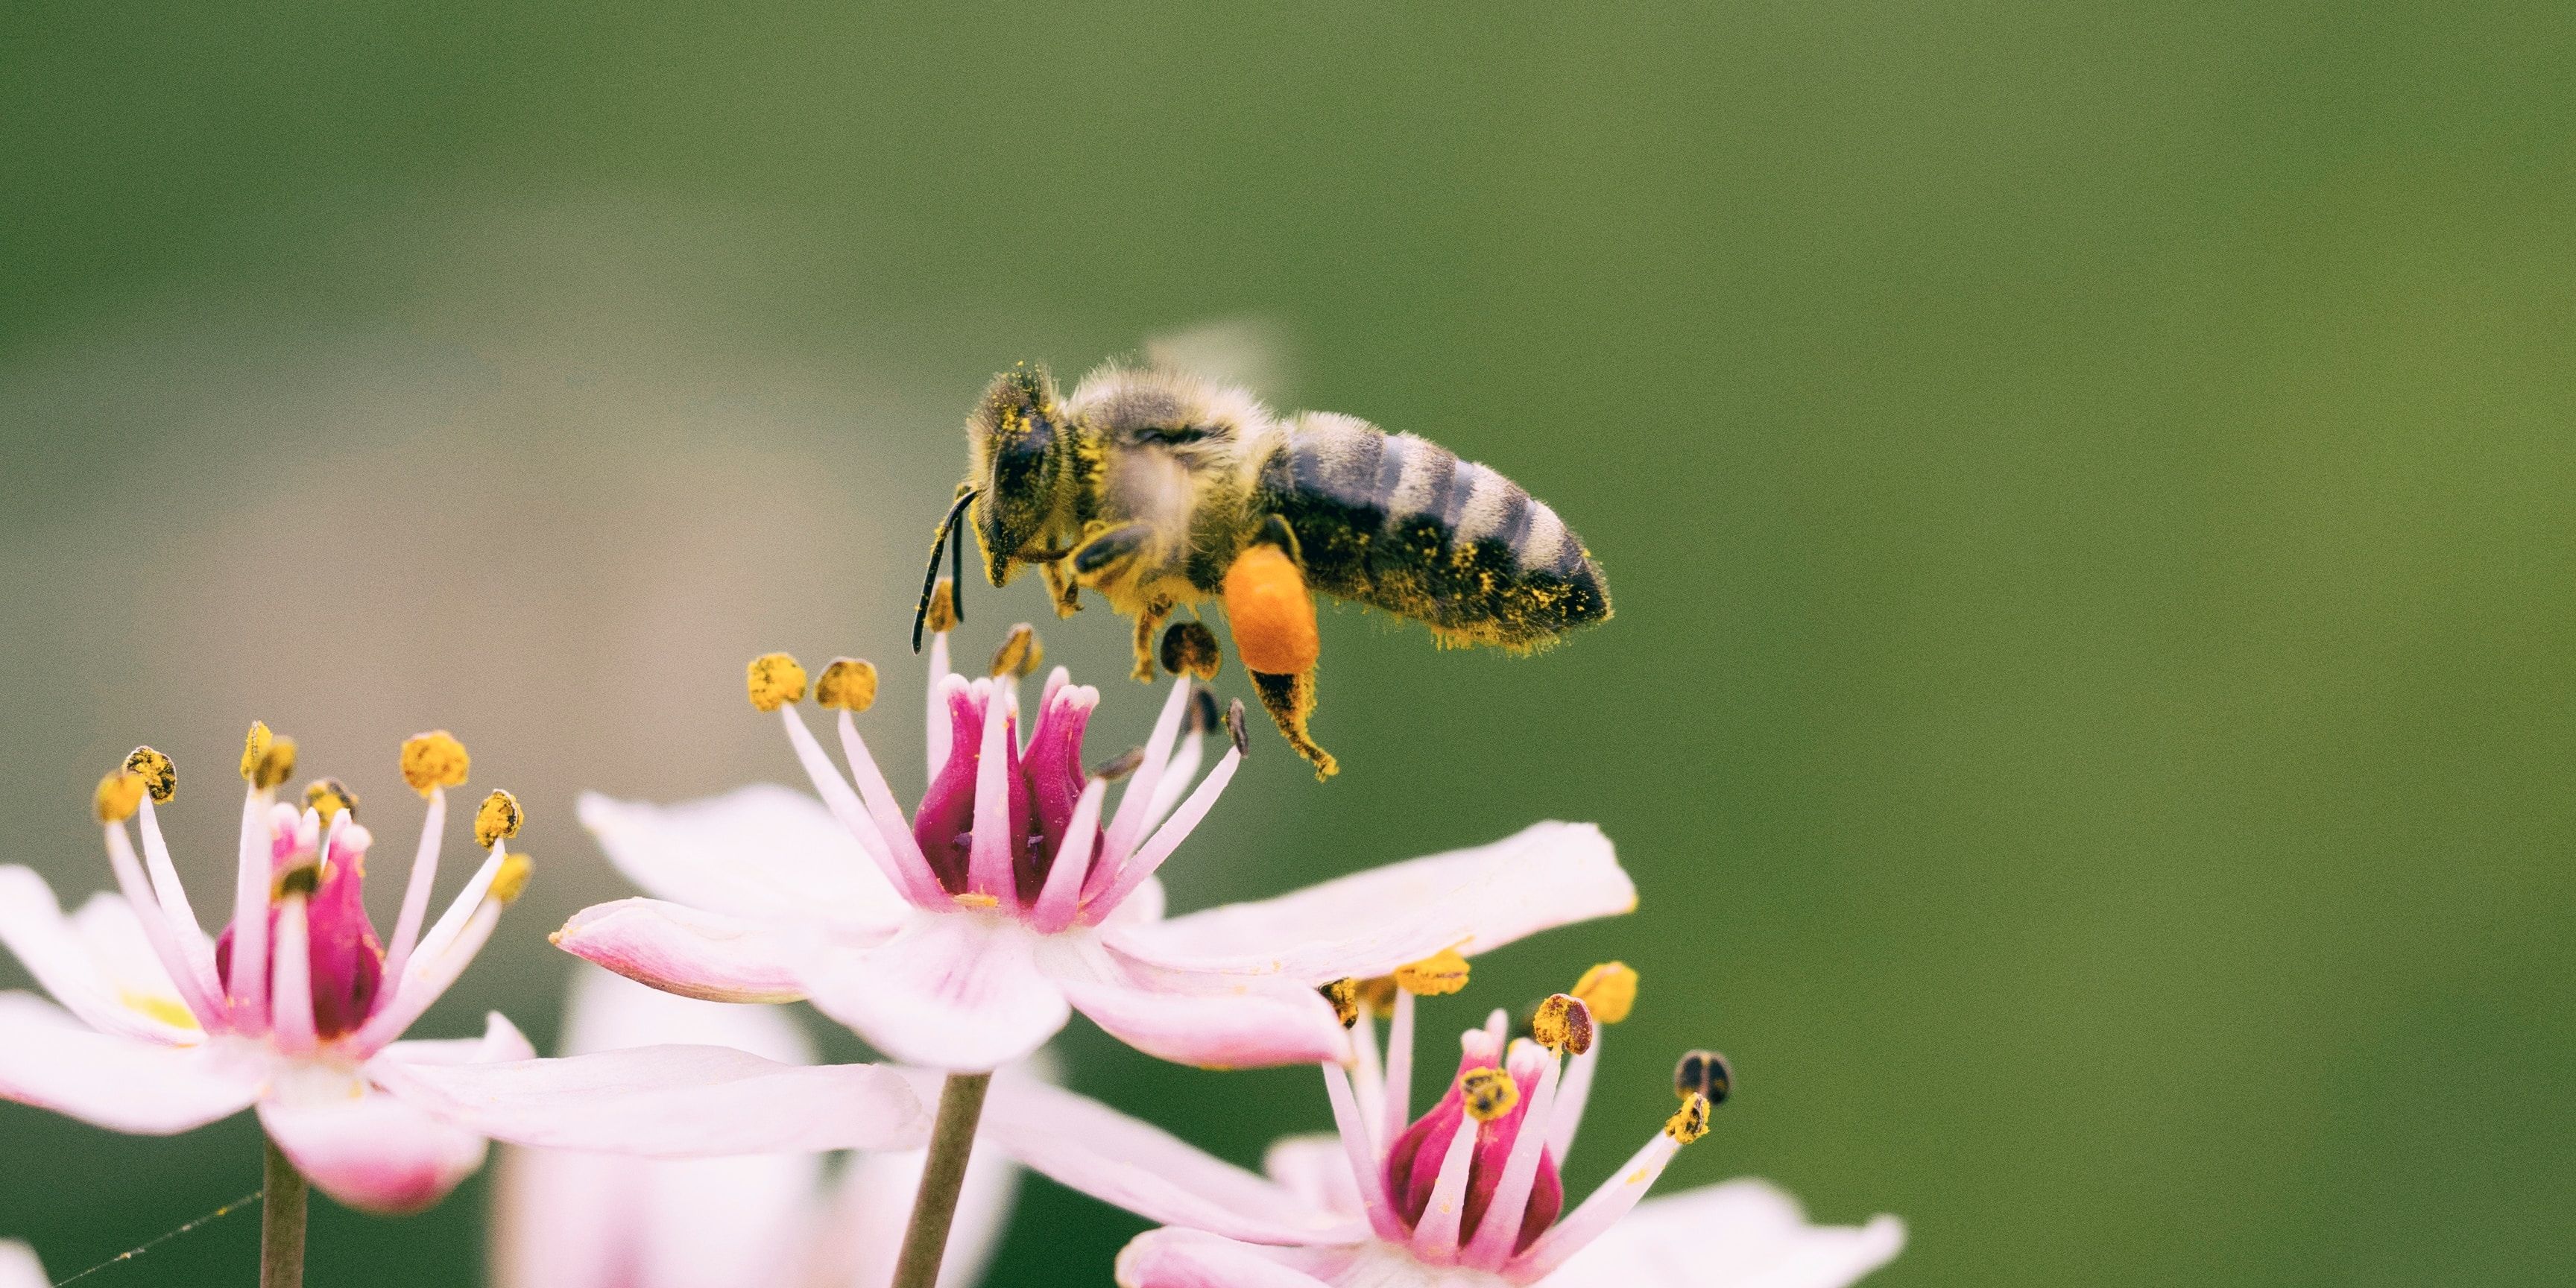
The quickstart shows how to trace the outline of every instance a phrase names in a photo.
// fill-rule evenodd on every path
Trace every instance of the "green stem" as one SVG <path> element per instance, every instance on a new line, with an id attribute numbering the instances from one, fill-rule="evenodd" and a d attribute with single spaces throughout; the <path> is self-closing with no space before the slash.
<path id="1" fill-rule="evenodd" d="M 990 1080 L 991 1073 L 949 1074 L 941 1091 L 926 1163 L 897 1263 L 891 1288 L 935 1288 Z"/>
<path id="2" fill-rule="evenodd" d="M 308 1184 L 272 1140 L 265 1140 L 265 1179 L 262 1226 L 260 1288 L 301 1288 L 304 1267 Z"/>

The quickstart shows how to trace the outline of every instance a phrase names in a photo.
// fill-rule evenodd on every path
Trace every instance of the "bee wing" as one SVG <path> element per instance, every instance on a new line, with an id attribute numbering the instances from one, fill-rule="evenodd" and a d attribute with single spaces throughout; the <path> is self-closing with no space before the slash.
<path id="1" fill-rule="evenodd" d="M 1154 367 L 1185 372 L 1217 384 L 1241 387 L 1274 404 L 1289 393 L 1295 375 L 1293 359 L 1295 346 L 1285 326 L 1270 318 L 1250 316 L 1209 321 L 1145 339 L 1143 347 L 1145 357 Z"/>

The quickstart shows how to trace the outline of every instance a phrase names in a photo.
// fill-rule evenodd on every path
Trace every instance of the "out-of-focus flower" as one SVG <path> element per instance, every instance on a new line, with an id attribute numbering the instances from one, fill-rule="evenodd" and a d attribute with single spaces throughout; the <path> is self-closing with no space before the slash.
<path id="1" fill-rule="evenodd" d="M 1464 1288 L 1540 1284 L 1562 1288 L 1841 1288 L 1890 1259 L 1903 1244 L 1902 1224 L 1885 1215 L 1860 1228 L 1810 1226 L 1787 1195 L 1748 1179 L 1639 1204 L 1673 1154 L 1705 1131 L 1711 1091 L 1723 1095 L 1723 1079 L 1701 1055 L 1666 1126 L 1580 1205 L 1566 1212 L 1556 1162 L 1584 1107 L 1564 1081 L 1565 1057 L 1591 1048 L 1596 1026 L 1583 1000 L 1561 994 L 1543 1007 L 1530 1037 L 1506 1042 L 1504 1013 L 1462 1035 L 1459 1069 L 1442 1098 L 1422 1117 L 1408 1119 L 1409 1025 L 1397 1024 L 1384 1080 L 1372 1059 L 1359 1060 L 1357 1085 L 1339 1065 L 1323 1066 L 1339 1136 L 1288 1138 L 1272 1146 L 1263 1178 L 1211 1157 L 1154 1128 L 1064 1090 L 1034 1088 L 988 1111 L 987 1133 L 1027 1165 L 1063 1183 L 1166 1224 L 1135 1239 L 1118 1259 L 1117 1282 L 1126 1288 Z M 1373 1021 L 1361 1019 L 1360 1042 L 1374 1045 Z"/>
<path id="2" fill-rule="evenodd" d="M 21 1240 L 0 1240 L 0 1288 L 50 1288 L 51 1283 L 34 1251 Z"/>
<path id="3" fill-rule="evenodd" d="M 823 802 L 771 785 L 671 808 L 584 797 L 581 814 L 620 869 L 654 896 L 587 908 L 556 934 L 558 945 L 630 978 L 691 997 L 773 1003 L 804 998 L 903 1062 L 957 1072 L 987 1070 L 1034 1052 L 1078 1009 L 1119 1039 L 1160 1058 L 1216 1068 L 1350 1059 L 1349 1039 L 1313 986 L 1344 975 L 1374 975 L 1443 950 L 1474 954 L 1548 927 L 1631 910 L 1636 895 L 1606 839 L 1591 825 L 1542 823 L 1496 843 L 1383 867 L 1265 902 L 1232 905 L 1166 921 L 1157 870 L 1204 819 L 1246 753 L 1239 702 L 1223 720 L 1232 739 L 1205 777 L 1196 777 L 1217 708 L 1189 672 L 1211 673 L 1214 645 L 1165 653 L 1183 660 L 1146 746 L 1100 770 L 1082 769 L 1082 737 L 1100 693 L 1057 667 L 1045 682 L 1034 726 L 1021 736 L 1019 685 L 1039 664 L 1035 633 L 1017 627 L 985 679 L 951 673 L 945 628 L 933 637 L 927 717 L 929 788 L 907 819 L 852 718 L 874 699 L 875 670 L 863 661 L 836 659 L 813 685 L 819 703 L 834 708 L 851 777 L 836 768 L 798 714 L 806 672 L 783 653 L 754 660 L 749 679 L 754 705 L 775 710 Z M 1131 771 L 1115 811 L 1103 815 L 1110 781 Z"/>
<path id="4" fill-rule="evenodd" d="M 162 753 L 141 747 L 99 785 L 95 803 L 121 896 L 101 893 L 67 918 L 44 881 L 26 867 L 0 867 L 0 938 L 58 1004 L 24 992 L 0 993 L 0 1095 L 115 1130 L 152 1135 L 182 1132 L 256 1104 L 264 1128 L 300 1173 L 344 1204 L 379 1212 L 413 1211 L 434 1203 L 482 1162 L 486 1136 L 580 1141 L 631 1152 L 687 1154 L 916 1144 L 928 1122 L 909 1086 L 887 1070 L 792 1070 L 731 1050 L 672 1047 L 592 1061 L 537 1061 L 523 1035 L 495 1013 L 480 1040 L 395 1041 L 463 971 L 530 876 L 529 860 L 504 848 L 522 815 L 507 792 L 493 792 L 475 812 L 475 837 L 489 855 L 443 915 L 423 931 L 445 814 L 445 789 L 465 782 L 465 749 L 441 731 L 405 743 L 402 772 L 427 801 L 427 819 L 392 944 L 381 947 L 362 900 L 371 833 L 357 821 L 357 796 L 333 778 L 311 783 L 301 809 L 274 799 L 294 767 L 294 743 L 254 724 L 246 746 L 235 917 L 219 938 L 206 935 L 179 881 L 154 810 L 174 797 L 177 769 Z M 139 818 L 141 859 L 125 824 Z"/>
<path id="5" fill-rule="evenodd" d="M 836 1180 L 827 1180 L 820 1156 L 787 1154 L 644 1163 L 611 1155 L 515 1148 L 505 1153 L 495 1193 L 492 1279 L 497 1288 L 879 1288 L 888 1283 L 925 1157 L 920 1150 L 854 1155 Z M 810 1063 L 813 1051 L 788 1017 L 770 1008 L 718 1005 L 661 993 L 584 966 L 575 984 L 563 1052 L 573 1057 L 674 1040 L 735 1047 L 783 1064 Z M 976 1281 L 998 1238 L 1016 1186 L 1016 1169 L 999 1150 L 986 1150 L 971 1159 L 940 1283 L 958 1288 Z"/>

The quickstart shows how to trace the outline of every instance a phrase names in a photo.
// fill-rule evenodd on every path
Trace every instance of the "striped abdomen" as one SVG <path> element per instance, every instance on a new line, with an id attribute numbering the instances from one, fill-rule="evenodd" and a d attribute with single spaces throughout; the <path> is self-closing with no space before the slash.
<path id="1" fill-rule="evenodd" d="M 1298 539 L 1307 579 L 1316 589 L 1425 622 L 1447 638 L 1525 649 L 1546 643 L 1572 628 L 1606 619 L 1611 611 L 1603 575 L 1578 538 L 1549 507 L 1494 471 L 1411 434 L 1389 434 L 1355 417 L 1303 412 L 1286 422 L 1284 439 L 1260 469 L 1258 505 L 1285 518 Z"/>

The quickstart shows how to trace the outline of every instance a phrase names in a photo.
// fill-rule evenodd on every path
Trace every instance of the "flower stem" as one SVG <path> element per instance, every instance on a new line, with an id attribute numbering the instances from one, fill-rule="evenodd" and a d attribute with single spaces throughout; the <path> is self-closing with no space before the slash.
<path id="1" fill-rule="evenodd" d="M 265 1139 L 265 1166 L 261 1248 L 260 1288 L 301 1288 L 304 1267 L 308 1184 L 272 1139 Z"/>
<path id="2" fill-rule="evenodd" d="M 990 1072 L 948 1075 L 941 1092 L 925 1167 L 897 1263 L 891 1288 L 935 1288 L 991 1076 Z"/>

